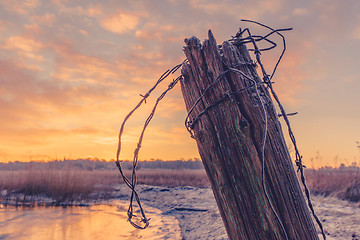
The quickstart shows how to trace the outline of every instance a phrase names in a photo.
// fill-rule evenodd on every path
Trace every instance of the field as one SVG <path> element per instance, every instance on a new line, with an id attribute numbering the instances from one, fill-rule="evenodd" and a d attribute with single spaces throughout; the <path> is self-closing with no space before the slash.
<path id="1" fill-rule="evenodd" d="M 0 208 L 8 205 L 23 206 L 49 206 L 86 205 L 94 203 L 104 203 L 116 199 L 128 203 L 130 189 L 125 185 L 114 163 L 103 162 L 61 161 L 50 163 L 19 163 L 0 166 Z M 177 219 L 183 239 L 195 239 L 199 236 L 204 236 L 208 239 L 227 239 L 225 230 L 214 198 L 205 171 L 196 164 L 179 162 L 170 164 L 171 168 L 162 161 L 155 163 L 143 164 L 137 172 L 138 191 L 147 211 L 150 207 L 161 210 L 162 216 Z M 327 239 L 358 239 L 360 229 L 358 224 L 360 213 L 360 169 L 356 167 L 347 167 L 343 166 L 339 168 L 306 169 L 305 173 L 307 184 L 312 194 L 312 199 L 315 210 L 325 228 Z M 202 209 L 198 212 L 191 212 L 175 211 L 179 207 L 193 209 Z M 125 173 L 129 178 L 131 175 L 131 163 L 125 164 Z"/>
<path id="2" fill-rule="evenodd" d="M 85 200 L 90 198 L 109 197 L 108 195 L 112 190 L 112 186 L 116 184 L 123 183 L 121 176 L 117 170 L 68 170 L 40 169 L 42 170 L 32 170 L 0 171 L 0 200 L 3 201 L 12 194 L 22 194 L 24 198 L 39 195 L 46 196 L 52 198 L 58 202 L 67 201 Z M 173 187 L 178 186 L 187 186 L 208 187 L 210 186 L 205 173 L 203 170 L 173 170 L 156 169 L 152 170 L 141 170 L 137 172 L 138 184 Z M 125 171 L 126 176 L 131 176 L 131 172 L 129 170 Z"/>
<path id="3" fill-rule="evenodd" d="M 312 195 L 321 195 L 325 197 L 330 196 L 335 196 L 340 199 L 344 200 L 348 200 L 354 202 L 360 202 L 360 169 L 355 167 L 341 167 L 339 168 L 322 168 L 317 170 L 309 169 L 305 171 L 307 182 L 311 191 Z"/>
<path id="4" fill-rule="evenodd" d="M 60 162 L 40 163 L 36 162 L 31 164 L 27 163 L 19 163 L 7 165 L 2 165 L 0 169 L 0 203 L 6 204 L 11 200 L 16 199 L 16 204 L 21 204 L 21 202 L 28 202 L 37 197 L 46 197 L 54 200 L 56 204 L 68 202 L 111 198 L 111 194 L 113 190 L 113 186 L 123 182 L 121 175 L 113 162 L 89 161 L 70 161 L 64 162 Z M 162 168 L 153 169 L 141 168 L 137 172 L 137 183 L 148 185 L 173 187 L 180 186 L 186 186 L 209 187 L 209 182 L 203 169 L 176 169 L 164 169 L 163 164 L 164 161 L 159 161 L 157 166 Z M 124 163 L 125 168 L 124 172 L 127 177 L 131 179 L 131 172 L 129 164 Z M 179 167 L 188 165 L 185 163 L 173 163 L 169 164 L 173 168 Z M 197 162 L 193 162 L 191 166 L 198 166 Z M 153 166 L 153 162 L 148 165 Z"/>
<path id="5" fill-rule="evenodd" d="M 110 197 L 112 189 L 115 184 L 123 183 L 121 176 L 113 163 L 105 163 L 100 167 L 79 166 L 73 164 L 66 164 L 59 168 L 59 164 L 51 164 L 27 165 L 24 167 L 3 167 L 0 171 L 0 200 L 3 202 L 15 195 L 20 196 L 25 200 L 30 197 L 39 196 L 45 196 L 55 200 L 57 203 L 67 201 L 78 201 L 96 198 L 105 198 Z M 341 199 L 356 202 L 360 202 L 360 169 L 356 167 L 343 167 L 337 168 L 322 168 L 317 170 L 309 169 L 305 170 L 306 181 L 310 190 L 313 195 L 331 196 L 335 196 Z M 209 187 L 210 185 L 204 170 L 197 167 L 194 169 L 167 169 L 163 168 L 152 169 L 142 167 L 137 172 L 137 183 L 141 184 L 154 186 L 175 187 L 180 186 Z M 124 173 L 130 178 L 131 172 L 128 166 Z M 94 166 L 99 166 L 99 163 L 94 162 Z M 159 163 L 158 166 L 164 166 Z"/>

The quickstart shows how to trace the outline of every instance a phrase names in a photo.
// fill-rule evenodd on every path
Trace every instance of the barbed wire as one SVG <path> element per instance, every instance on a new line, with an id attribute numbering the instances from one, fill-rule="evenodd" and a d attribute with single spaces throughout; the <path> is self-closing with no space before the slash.
<path id="1" fill-rule="evenodd" d="M 282 116 L 283 117 L 288 129 L 288 133 L 294 147 L 296 159 L 295 162 L 298 168 L 298 172 L 300 171 L 301 180 L 303 184 L 309 207 L 321 231 L 324 240 L 327 239 L 321 222 L 315 213 L 310 196 L 309 190 L 306 184 L 304 173 L 304 166 L 302 162 L 302 156 L 297 146 L 296 140 L 292 130 L 288 116 L 277 95 L 273 88 L 271 80 L 272 79 L 283 56 L 286 50 L 286 44 L 285 37 L 281 34 L 279 30 L 275 30 L 270 27 L 255 21 L 249 20 L 242 20 L 242 21 L 256 24 L 266 28 L 272 31 L 277 34 L 282 38 L 283 42 L 283 50 L 275 66 L 271 75 L 267 74 L 260 57 L 261 53 L 257 47 L 255 41 L 252 42 L 255 48 L 254 53 L 256 56 L 256 60 L 259 64 L 261 68 L 263 75 L 263 80 L 267 85 L 270 90 L 272 95 L 277 103 L 280 109 Z M 248 30 L 249 34 L 251 32 Z"/>
<path id="2" fill-rule="evenodd" d="M 192 129 L 194 124 L 200 116 L 204 114 L 207 110 L 213 107 L 223 101 L 227 99 L 233 100 L 229 97 L 233 94 L 240 93 L 251 88 L 255 89 L 255 93 L 259 100 L 264 119 L 263 118 L 264 124 L 264 132 L 261 144 L 260 156 L 259 157 L 261 162 L 262 168 L 262 186 L 264 190 L 265 196 L 273 213 L 281 228 L 287 240 L 289 240 L 287 233 L 283 224 L 271 201 L 266 187 L 265 180 L 265 165 L 264 152 L 267 135 L 268 122 L 267 117 L 267 112 L 259 92 L 258 83 L 262 84 L 247 75 L 240 70 L 227 66 L 224 61 L 223 63 L 227 69 L 218 76 L 212 84 L 207 87 L 201 96 L 197 100 L 193 106 L 190 110 L 186 119 L 188 120 L 191 113 L 196 106 L 203 98 L 209 90 L 213 88 L 215 84 L 217 84 L 223 76 L 229 72 L 234 72 L 239 74 L 248 80 L 252 82 L 251 86 L 244 88 L 236 92 L 230 93 L 224 93 L 226 94 L 224 98 L 218 101 L 206 108 L 195 117 L 194 120 L 186 122 L 185 126 L 186 126 L 192 137 L 194 138 L 194 136 L 191 129 Z"/>
<path id="3" fill-rule="evenodd" d="M 137 146 L 134 152 L 132 173 L 131 174 L 131 180 L 125 176 L 121 166 L 121 162 L 119 158 L 121 150 L 121 141 L 125 125 L 127 121 L 136 110 L 144 103 L 146 103 L 146 100 L 150 95 L 155 88 L 165 79 L 171 74 L 173 74 L 180 68 L 183 63 L 177 65 L 170 70 L 165 71 L 157 81 L 153 87 L 144 95 L 139 94 L 142 98 L 136 106 L 128 114 L 125 118 L 121 126 L 118 139 L 118 145 L 116 157 L 116 164 L 121 175 L 123 179 L 126 184 L 131 190 L 130 202 L 127 214 L 128 216 L 128 221 L 136 228 L 140 229 L 144 229 L 148 227 L 150 218 L 147 218 L 141 204 L 140 199 L 137 192 L 135 188 L 137 181 L 136 169 L 138 160 L 139 153 L 142 143 L 145 131 L 153 117 L 155 113 L 157 107 L 159 103 L 172 88 L 179 82 L 183 75 L 181 75 L 175 79 L 169 84 L 167 88 L 157 99 L 155 103 L 151 112 L 145 122 L 137 144 Z M 140 223 L 144 223 L 142 227 L 131 219 L 134 217 L 138 217 L 134 213 L 133 204 L 134 198 L 137 203 L 139 209 L 142 216 Z"/>
<path id="4" fill-rule="evenodd" d="M 288 129 L 289 136 L 295 149 L 295 153 L 296 157 L 295 162 L 301 175 L 301 181 L 304 187 L 305 194 L 307 198 L 308 205 L 321 231 L 322 235 L 325 240 L 326 236 L 322 225 L 314 210 L 310 197 L 310 194 L 305 180 L 304 171 L 305 166 L 302 163 L 302 156 L 301 156 L 297 146 L 295 137 L 291 128 L 288 116 L 295 115 L 297 113 L 286 113 L 286 112 L 272 86 L 273 82 L 271 81 L 274 76 L 279 65 L 286 50 L 286 44 L 285 37 L 280 32 L 292 30 L 292 28 L 274 29 L 258 22 L 250 20 L 243 20 L 241 21 L 257 24 L 272 31 L 265 36 L 251 35 L 250 29 L 246 28 L 243 30 L 239 29 L 239 32 L 229 40 L 233 45 L 238 46 L 242 44 L 246 44 L 251 43 L 254 48 L 248 51 L 254 51 L 257 63 L 260 65 L 263 76 L 263 83 L 269 88 L 271 93 L 278 105 L 281 113 L 277 116 L 283 117 Z M 223 62 L 226 70 L 219 74 L 217 78 L 208 86 L 190 109 L 185 120 L 185 125 L 191 136 L 194 137 L 192 130 L 199 117 L 206 113 L 210 109 L 228 99 L 231 99 L 231 95 L 243 92 L 251 88 L 255 89 L 257 98 L 259 99 L 263 115 L 264 115 L 264 132 L 262 140 L 260 158 L 262 166 L 262 185 L 266 197 L 270 207 L 281 227 L 287 240 L 288 237 L 283 224 L 273 206 L 268 194 L 265 179 L 265 170 L 264 151 L 267 134 L 267 113 L 262 99 L 258 90 L 257 82 L 246 74 L 235 68 L 239 66 L 229 67 Z M 226 95 L 221 99 L 208 106 L 196 116 L 195 116 L 193 120 L 189 120 L 190 115 L 198 104 L 204 97 L 221 79 L 227 72 L 236 72 L 252 82 L 252 85 L 232 93 L 223 93 Z M 260 56 L 262 51 L 267 51 L 276 47 L 278 45 L 273 41 L 267 38 L 273 34 L 277 34 L 283 39 L 283 49 L 270 76 L 268 75 L 262 62 Z M 263 40 L 273 45 L 270 47 L 259 49 L 256 42 L 262 41 Z M 252 62 L 240 63 L 243 64 L 252 65 Z M 243 33 L 247 33 L 248 37 L 243 37 Z"/>
<path id="5" fill-rule="evenodd" d="M 195 138 L 192 130 L 198 119 L 210 109 L 228 99 L 233 102 L 232 95 L 239 94 L 253 88 L 260 102 L 261 107 L 264 119 L 264 132 L 262 140 L 260 158 L 262 166 L 262 186 L 269 205 L 281 227 L 287 240 L 288 238 L 284 226 L 272 204 L 267 191 L 265 180 L 265 166 L 264 155 L 268 124 L 267 119 L 267 114 L 264 103 L 260 95 L 258 88 L 258 83 L 267 86 L 278 105 L 281 113 L 277 116 L 282 116 L 285 120 L 290 138 L 294 146 L 296 159 L 295 162 L 301 175 L 301 180 L 304 187 L 310 210 L 321 230 L 324 240 L 326 237 L 322 225 L 315 213 L 310 197 L 309 191 L 306 184 L 303 170 L 305 166 L 302 163 L 302 157 L 298 149 L 295 138 L 287 116 L 297 114 L 295 113 L 286 113 L 277 95 L 272 86 L 271 81 L 286 50 L 286 46 L 285 37 L 279 32 L 292 30 L 292 28 L 274 29 L 258 22 L 250 20 L 240 20 L 242 21 L 257 24 L 272 31 L 265 36 L 255 35 L 251 35 L 250 31 L 247 27 L 243 30 L 240 29 L 238 33 L 229 40 L 234 46 L 251 43 L 255 49 L 249 49 L 249 51 L 254 51 L 257 63 L 260 65 L 263 76 L 263 82 L 258 82 L 238 69 L 236 69 L 237 66 L 232 67 L 228 66 L 223 62 L 226 70 L 219 75 L 212 84 L 208 86 L 190 109 L 185 120 L 185 125 L 192 138 Z M 128 220 L 135 228 L 144 229 L 148 227 L 150 218 L 146 218 L 145 213 L 140 202 L 140 199 L 135 189 L 137 181 L 136 170 L 139 152 L 143 139 L 144 134 L 146 129 L 153 117 L 159 103 L 172 88 L 184 77 L 181 75 L 171 82 L 166 90 L 158 97 L 152 110 L 145 122 L 134 153 L 133 162 L 133 168 L 130 181 L 125 175 L 121 167 L 121 162 L 119 158 L 121 150 L 121 138 L 124 130 L 125 124 L 131 116 L 146 100 L 158 85 L 171 74 L 174 74 L 186 60 L 182 63 L 177 65 L 170 70 L 165 71 L 151 89 L 144 95 L 140 95 L 142 98 L 136 106 L 128 114 L 125 118 L 121 126 L 119 134 L 119 139 L 116 157 L 116 164 L 124 181 L 131 190 L 130 202 L 128 212 Z M 224 97 L 206 108 L 202 111 L 193 119 L 189 120 L 191 114 L 197 105 L 209 91 L 229 72 L 237 73 L 241 75 L 252 83 L 251 85 L 239 90 L 235 92 L 228 92 L 224 93 Z M 280 56 L 277 61 L 271 75 L 267 74 L 260 57 L 262 51 L 267 51 L 277 47 L 277 43 L 267 38 L 274 34 L 280 35 L 283 41 L 283 49 Z M 144 223 L 143 227 L 133 221 L 132 218 L 137 216 L 133 214 L 133 204 L 134 198 L 137 203 L 142 216 L 140 222 Z M 265 41 L 272 45 L 269 47 L 259 49 L 256 42 Z M 252 65 L 256 65 L 256 62 L 246 62 L 240 64 Z M 248 37 L 243 37 L 244 32 L 248 34 Z"/>

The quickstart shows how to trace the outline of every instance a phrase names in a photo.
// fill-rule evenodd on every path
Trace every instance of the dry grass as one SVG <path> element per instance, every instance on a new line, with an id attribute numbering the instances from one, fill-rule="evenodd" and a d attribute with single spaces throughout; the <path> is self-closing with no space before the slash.
<path id="1" fill-rule="evenodd" d="M 204 170 L 166 170 L 160 169 L 158 170 L 144 170 L 138 172 L 138 183 L 141 184 L 160 186 L 172 187 L 183 186 L 210 187 L 210 184 Z"/>
<path id="2" fill-rule="evenodd" d="M 112 186 L 123 182 L 120 175 L 116 169 L 112 170 L 76 170 L 70 169 L 56 170 L 52 168 L 46 169 L 36 169 L 9 171 L 0 171 L 0 200 L 12 194 L 22 194 L 25 196 L 46 196 L 52 198 L 58 202 L 89 199 L 92 198 L 103 198 L 107 196 L 111 196 Z M 340 168 L 336 169 L 326 168 L 316 170 L 308 169 L 305 171 L 308 186 L 312 193 L 327 196 L 336 196 L 340 198 L 357 202 L 360 201 L 360 170 L 357 168 Z M 142 184 L 167 187 L 186 186 L 209 187 L 210 185 L 204 170 L 191 170 L 141 169 L 137 172 L 138 178 L 138 184 Z M 130 176 L 130 171 L 124 171 L 129 178 Z"/>
<path id="3" fill-rule="evenodd" d="M 0 197 L 3 199 L 12 194 L 22 194 L 25 196 L 38 196 L 40 195 L 52 198 L 57 202 L 81 200 L 97 197 L 104 197 L 112 191 L 112 185 L 124 182 L 117 170 L 94 170 L 96 171 L 79 170 L 29 169 L 31 170 L 4 171 L 0 171 Z M 144 184 L 171 187 L 191 185 L 192 186 L 205 187 L 210 186 L 205 173 L 203 170 L 139 170 L 137 176 L 138 184 Z M 126 175 L 130 178 L 130 171 L 125 171 Z"/>
<path id="4" fill-rule="evenodd" d="M 317 170 L 309 169 L 305 171 L 305 175 L 309 189 L 310 189 L 312 194 L 318 195 L 331 196 L 335 196 L 341 199 L 348 200 L 356 202 L 360 202 L 360 169 L 353 167 L 334 168 L 322 168 Z"/>
<path id="5" fill-rule="evenodd" d="M 34 196 L 43 195 L 52 198 L 58 202 L 66 201 L 81 200 L 88 198 L 90 194 L 94 192 L 98 186 L 97 184 L 101 178 L 94 177 L 89 171 L 75 170 L 77 171 L 56 170 L 50 169 L 46 170 L 42 169 L 43 170 L 30 170 L 8 171 L 1 171 L 0 180 L 0 188 L 2 191 L 2 195 L 6 195 L 14 193 L 24 194 L 24 196 Z"/>

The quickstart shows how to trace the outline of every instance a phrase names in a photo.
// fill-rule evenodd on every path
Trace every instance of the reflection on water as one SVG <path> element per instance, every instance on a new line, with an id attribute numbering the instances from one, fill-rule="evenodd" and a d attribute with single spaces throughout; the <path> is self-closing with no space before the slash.
<path id="1" fill-rule="evenodd" d="M 103 239 L 111 240 L 114 239 L 180 239 L 180 232 L 177 221 L 171 217 L 162 215 L 159 210 L 146 207 L 147 217 L 151 217 L 149 229 L 141 230 L 135 229 L 128 223 L 126 214 L 127 210 L 126 206 L 116 201 L 116 205 L 97 205 L 89 207 L 69 207 L 65 208 L 59 207 L 42 207 L 29 209 L 19 208 L 0 208 L 0 240 L 4 239 L 8 240 L 12 239 L 41 240 L 90 239 L 88 240 Z"/>

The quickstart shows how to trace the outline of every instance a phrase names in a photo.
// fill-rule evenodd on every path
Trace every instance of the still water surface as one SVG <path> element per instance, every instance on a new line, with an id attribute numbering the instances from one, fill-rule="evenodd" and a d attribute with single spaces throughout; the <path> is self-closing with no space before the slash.
<path id="1" fill-rule="evenodd" d="M 110 205 L 96 205 L 88 207 L 43 207 L 31 208 L 0 207 L 0 240 L 6 239 L 27 240 L 68 240 L 87 239 L 91 240 L 104 239 L 110 240 L 114 239 L 180 239 L 180 231 L 176 219 L 162 214 L 158 209 L 150 208 L 146 207 L 147 217 L 151 217 L 149 229 L 141 230 L 136 229 L 128 223 L 126 214 L 127 210 L 125 203 L 118 203 Z"/>

